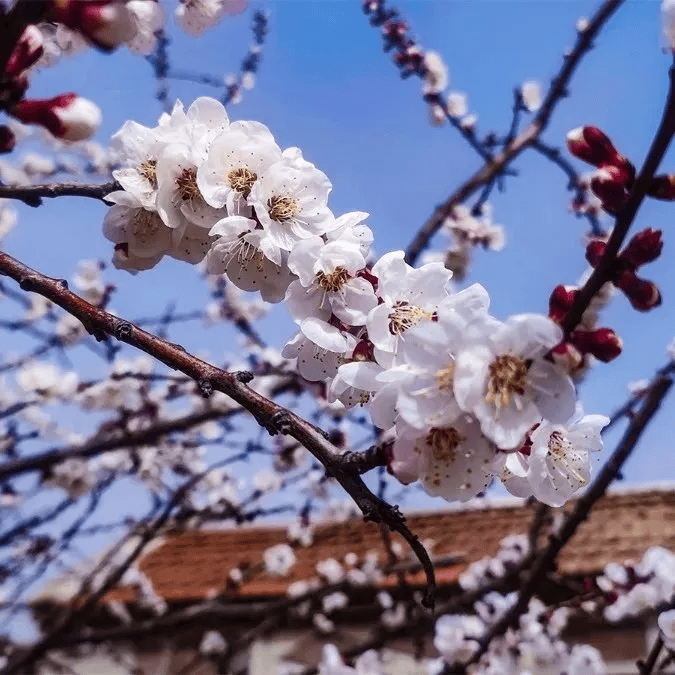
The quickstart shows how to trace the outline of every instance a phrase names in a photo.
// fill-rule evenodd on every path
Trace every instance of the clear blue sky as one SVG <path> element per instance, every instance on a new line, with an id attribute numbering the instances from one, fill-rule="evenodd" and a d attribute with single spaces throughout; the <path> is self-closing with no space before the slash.
<path id="1" fill-rule="evenodd" d="M 436 205 L 479 165 L 479 159 L 452 129 L 430 127 L 417 79 L 402 81 L 387 55 L 382 52 L 379 32 L 368 24 L 357 0 L 287 1 L 269 2 L 270 30 L 257 85 L 230 113 L 233 119 L 256 119 L 268 125 L 282 146 L 298 145 L 333 181 L 331 205 L 336 214 L 351 210 L 369 211 L 379 253 L 404 246 Z M 397 3 L 423 47 L 441 52 L 451 71 L 453 88 L 469 93 L 470 109 L 479 116 L 479 131 L 505 132 L 510 121 L 513 87 L 533 78 L 545 86 L 560 66 L 563 51 L 574 43 L 576 19 L 593 14 L 597 1 L 429 0 Z M 478 252 L 468 281 L 481 281 L 490 291 L 494 315 L 546 310 L 549 293 L 558 283 L 574 283 L 585 269 L 581 242 L 586 225 L 569 213 L 564 174 L 532 152 L 515 162 L 520 177 L 508 180 L 506 193 L 494 195 L 495 219 L 507 229 L 507 247 L 502 253 Z M 661 50 L 658 1 L 637 0 L 627 3 L 612 20 L 582 64 L 543 139 L 553 145 L 563 145 L 566 131 L 583 124 L 596 124 L 608 133 L 622 152 L 640 166 L 659 119 L 666 89 L 669 58 Z M 665 359 L 665 347 L 675 333 L 675 232 L 675 204 L 649 203 L 641 210 L 636 227 L 664 228 L 665 245 L 662 258 L 644 270 L 662 288 L 663 306 L 646 315 L 637 314 L 620 295 L 605 312 L 602 324 L 613 327 L 625 341 L 625 354 L 611 365 L 598 365 L 581 389 L 587 411 L 608 413 L 627 397 L 626 382 L 649 376 Z M 35 78 L 30 94 L 44 97 L 73 89 L 97 102 L 106 113 L 98 139 L 103 143 L 127 118 L 153 125 L 161 109 L 153 97 L 155 85 L 149 65 L 123 50 L 112 56 L 92 52 L 63 63 Z M 19 227 L 6 241 L 7 251 L 52 276 L 71 276 L 80 258 L 111 258 L 111 246 L 100 233 L 104 205 L 65 197 L 35 211 L 22 206 Z M 204 301 L 207 287 L 190 266 L 170 260 L 137 277 L 110 269 L 105 277 L 118 286 L 112 305 L 120 315 L 131 317 L 157 313 L 173 298 L 186 311 Z M 194 42 L 173 30 L 172 61 L 178 67 L 217 74 L 235 71 L 250 41 L 250 10 Z M 671 428 L 675 402 L 669 401 L 625 472 L 630 482 L 675 479 Z M 208 348 L 216 361 L 237 350 L 229 331 L 192 326 L 174 334 L 189 350 Z M 263 326 L 270 340 L 292 332 L 291 322 L 278 312 Z M 171 91 L 187 103 L 210 89 L 176 81 Z M 670 152 L 663 167 L 675 170 L 675 152 Z"/>

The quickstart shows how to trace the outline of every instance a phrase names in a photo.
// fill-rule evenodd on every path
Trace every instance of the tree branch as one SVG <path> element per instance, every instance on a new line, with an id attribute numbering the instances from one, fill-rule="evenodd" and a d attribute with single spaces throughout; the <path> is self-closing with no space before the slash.
<path id="1" fill-rule="evenodd" d="M 140 328 L 89 303 L 68 289 L 66 281 L 47 277 L 1 251 L 0 252 L 0 273 L 13 278 L 23 290 L 39 293 L 78 318 L 89 332 L 99 340 L 106 340 L 111 337 L 141 350 L 173 369 L 183 373 L 196 381 L 204 391 L 217 390 L 227 395 L 253 415 L 257 423 L 273 435 L 279 433 L 290 435 L 301 444 L 325 467 L 327 474 L 334 478 L 352 498 L 367 521 L 382 522 L 405 538 L 419 559 L 427 578 L 427 590 L 424 601 L 426 606 L 433 607 L 436 586 L 433 566 L 426 550 L 408 527 L 400 511 L 374 495 L 364 483 L 356 470 L 342 460 L 342 452 L 326 439 L 323 432 L 291 411 L 275 403 L 247 386 L 248 374 L 229 373 L 210 364 L 188 353 L 183 347 L 166 341 Z"/>
<path id="2" fill-rule="evenodd" d="M 582 58 L 592 47 L 593 40 L 607 21 L 625 0 L 605 0 L 584 31 L 579 33 L 576 45 L 565 58 L 563 66 L 557 76 L 553 80 L 540 109 L 530 125 L 492 159 L 462 185 L 444 202 L 438 206 L 416 235 L 407 249 L 405 259 L 412 266 L 420 254 L 427 246 L 431 238 L 440 228 L 445 219 L 451 215 L 454 208 L 465 200 L 481 187 L 503 173 L 506 168 L 522 151 L 531 146 L 546 128 L 556 105 L 567 93 L 567 86 L 575 70 Z"/>
<path id="3" fill-rule="evenodd" d="M 102 200 L 113 191 L 120 190 L 121 187 L 115 180 L 107 183 L 97 184 L 65 183 L 56 183 L 37 185 L 13 186 L 0 185 L 0 198 L 21 200 L 28 205 L 34 207 L 40 206 L 43 198 L 53 198 L 65 196 L 78 196 Z"/>
<path id="4" fill-rule="evenodd" d="M 615 262 L 621 246 L 646 195 L 646 191 L 675 133 L 675 64 L 669 70 L 670 85 L 662 119 L 642 168 L 635 181 L 627 202 L 618 215 L 604 254 L 586 283 L 580 290 L 562 325 L 567 335 L 574 330 L 581 320 L 583 314 L 604 283 L 611 281 Z"/>

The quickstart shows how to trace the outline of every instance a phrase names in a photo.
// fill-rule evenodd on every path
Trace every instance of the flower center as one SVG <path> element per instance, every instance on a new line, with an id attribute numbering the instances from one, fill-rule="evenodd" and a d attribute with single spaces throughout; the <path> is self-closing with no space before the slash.
<path id="1" fill-rule="evenodd" d="M 161 221 L 157 217 L 156 213 L 143 209 L 139 209 L 137 213 L 131 221 L 131 233 L 137 237 L 149 236 L 155 233 L 158 229 Z"/>
<path id="2" fill-rule="evenodd" d="M 148 159 L 141 164 L 138 168 L 140 175 L 145 178 L 154 190 L 158 187 L 157 176 L 156 170 L 157 160 L 152 159 Z"/>
<path id="3" fill-rule="evenodd" d="M 550 435 L 548 447 L 552 454 L 558 457 L 563 457 L 568 451 L 572 449 L 572 445 L 569 440 L 564 437 L 559 431 L 553 431 Z"/>
<path id="4" fill-rule="evenodd" d="M 560 431 L 552 431 L 549 438 L 548 447 L 552 455 L 563 463 L 566 469 L 581 485 L 587 482 L 585 478 L 578 472 L 574 466 L 574 455 L 570 454 L 574 452 L 574 446 Z"/>
<path id="5" fill-rule="evenodd" d="M 250 195 L 251 189 L 258 177 L 257 174 L 245 167 L 244 167 L 230 169 L 227 173 L 226 179 L 232 189 L 240 194 L 246 199 Z"/>
<path id="6" fill-rule="evenodd" d="M 433 314 L 425 311 L 420 307 L 412 305 L 405 301 L 397 301 L 393 306 L 393 311 L 388 315 L 389 321 L 389 330 L 394 336 L 404 332 L 418 323 L 424 318 L 431 319 Z"/>
<path id="7" fill-rule="evenodd" d="M 509 405 L 512 396 L 516 394 L 523 395 L 527 381 L 528 366 L 526 362 L 519 358 L 512 355 L 500 355 L 490 365 L 486 399 L 487 403 L 494 403 L 499 407 L 504 407 Z"/>
<path id="8" fill-rule="evenodd" d="M 196 170 L 192 168 L 184 168 L 180 175 L 176 177 L 175 182 L 177 189 L 178 196 L 185 201 L 199 197 L 200 195 L 196 180 Z"/>
<path id="9" fill-rule="evenodd" d="M 284 222 L 290 220 L 299 212 L 300 208 L 297 200 L 291 196 L 273 196 L 267 201 L 268 212 L 271 219 L 278 222 Z"/>
<path id="10" fill-rule="evenodd" d="M 328 292 L 336 292 L 340 290 L 349 279 L 350 275 L 344 267 L 338 265 L 334 271 L 327 274 L 321 271 L 316 274 L 315 279 L 316 283 L 322 288 Z"/>
<path id="11" fill-rule="evenodd" d="M 450 363 L 445 369 L 441 370 L 436 373 L 436 378 L 439 390 L 447 390 L 452 388 L 453 384 L 455 369 L 454 363 Z"/>
<path id="12" fill-rule="evenodd" d="M 449 428 L 432 428 L 425 439 L 426 443 L 431 450 L 434 460 L 445 463 L 450 463 L 454 462 L 457 456 L 457 449 L 461 443 L 465 440 L 453 426 Z"/>

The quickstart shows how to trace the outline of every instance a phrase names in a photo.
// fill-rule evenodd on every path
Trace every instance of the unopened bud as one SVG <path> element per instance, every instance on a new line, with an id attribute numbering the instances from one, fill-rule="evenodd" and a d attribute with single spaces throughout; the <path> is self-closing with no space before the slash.
<path id="1" fill-rule="evenodd" d="M 11 108 L 10 113 L 22 122 L 29 124 L 38 124 L 49 130 L 55 137 L 70 141 L 77 141 L 87 139 L 95 133 L 101 121 L 101 111 L 94 103 L 73 93 L 66 93 L 51 99 L 33 100 L 23 100 Z"/>
<path id="2" fill-rule="evenodd" d="M 568 312 L 572 305 L 578 293 L 578 288 L 573 286 L 567 286 L 559 285 L 552 291 L 549 301 L 549 316 L 555 323 L 562 323 L 566 317 Z"/>
<path id="3" fill-rule="evenodd" d="M 633 270 L 627 269 L 614 281 L 615 285 L 624 292 L 634 309 L 641 311 L 648 311 L 661 304 L 662 299 L 659 289 L 653 282 L 642 279 L 636 275 Z"/>
<path id="4" fill-rule="evenodd" d="M 584 364 L 584 356 L 574 345 L 567 341 L 560 343 L 550 351 L 550 355 L 553 362 L 569 373 L 571 373 L 579 369 Z"/>
<path id="5" fill-rule="evenodd" d="M 592 126 L 585 126 L 574 129 L 568 133 L 566 138 L 569 151 L 575 156 L 597 167 L 607 164 L 612 164 L 618 154 L 611 141 L 603 132 L 596 127 Z"/>
<path id="6" fill-rule="evenodd" d="M 586 126 L 571 130 L 567 135 L 568 148 L 573 155 L 597 167 L 614 166 L 621 172 L 625 185 L 632 183 L 635 175 L 635 169 L 630 161 L 618 152 L 609 138 L 598 127 Z"/>
<path id="7" fill-rule="evenodd" d="M 578 330 L 573 332 L 570 336 L 570 340 L 578 350 L 584 354 L 590 353 L 599 360 L 606 363 L 611 361 L 621 354 L 623 346 L 622 340 L 612 329 L 606 328 L 602 328 L 592 331 L 586 331 Z"/>
<path id="8" fill-rule="evenodd" d="M 659 257 L 663 246 L 662 231 L 651 228 L 647 228 L 634 236 L 624 250 L 620 253 L 619 258 L 623 261 L 637 268 L 644 264 L 652 262 Z"/>
<path id="9" fill-rule="evenodd" d="M 136 22 L 132 13 L 127 7 L 125 2 L 118 0 L 53 0 L 52 6 L 54 18 L 59 22 L 81 34 L 99 48 L 105 51 L 111 51 L 120 45 L 133 39 L 137 32 Z"/>
<path id="10" fill-rule="evenodd" d="M 671 174 L 667 174 L 654 177 L 646 189 L 646 195 L 663 200 L 675 200 L 675 175 Z"/>
<path id="11" fill-rule="evenodd" d="M 354 349 L 352 355 L 352 359 L 358 361 L 375 361 L 374 352 L 374 344 L 368 340 L 361 340 Z"/>
<path id="12" fill-rule="evenodd" d="M 0 153 L 7 153 L 11 152 L 14 148 L 16 143 L 16 139 L 14 134 L 10 128 L 4 125 L 0 125 Z"/>
<path id="13" fill-rule="evenodd" d="M 594 239 L 587 245 L 585 258 L 594 269 L 599 263 L 606 250 L 607 244 L 603 240 Z"/>
<path id="14" fill-rule="evenodd" d="M 626 176 L 625 172 L 614 166 L 604 166 L 597 170 L 591 180 L 591 190 L 602 202 L 603 208 L 608 211 L 613 212 L 619 211 L 625 204 L 628 198 L 628 194 L 626 190 Z"/>
<path id="15" fill-rule="evenodd" d="M 5 69 L 5 73 L 8 78 L 14 78 L 18 76 L 33 65 L 42 56 L 44 49 L 42 32 L 33 24 L 27 26 L 19 39 L 16 43 L 8 60 Z"/>

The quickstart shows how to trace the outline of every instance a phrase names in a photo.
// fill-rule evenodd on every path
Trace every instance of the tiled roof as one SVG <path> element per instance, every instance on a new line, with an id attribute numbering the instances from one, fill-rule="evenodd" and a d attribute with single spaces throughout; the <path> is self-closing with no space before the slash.
<path id="1" fill-rule="evenodd" d="M 354 553 L 362 560 L 368 551 L 376 551 L 382 563 L 387 559 L 379 526 L 354 519 L 347 522 L 322 525 L 316 529 L 312 546 L 296 548 L 297 562 L 288 575 L 283 577 L 270 576 L 262 570 L 263 553 L 271 546 L 287 541 L 285 527 L 248 527 L 172 535 L 140 561 L 140 568 L 151 580 L 157 592 L 168 601 L 202 599 L 215 592 L 224 592 L 230 570 L 245 562 L 256 569 L 238 589 L 225 591 L 226 596 L 266 596 L 284 594 L 290 582 L 316 577 L 316 563 L 327 558 L 334 558 L 342 562 L 347 553 Z M 638 559 L 649 546 L 660 545 L 675 550 L 675 485 L 668 489 L 636 491 L 606 496 L 596 504 L 588 520 L 582 524 L 559 558 L 559 571 L 565 575 L 596 574 L 609 562 Z M 439 584 L 453 584 L 460 573 L 472 562 L 496 553 L 500 540 L 508 534 L 526 533 L 534 514 L 534 507 L 510 505 L 446 511 L 407 516 L 410 528 L 427 545 L 433 558 L 462 553 L 462 563 L 437 569 Z M 410 583 L 424 583 L 421 572 L 407 574 Z M 119 599 L 129 599 L 125 588 L 114 591 Z M 400 541 L 407 556 L 407 544 L 397 535 L 391 535 L 393 541 Z M 393 576 L 382 583 L 394 582 Z"/>

